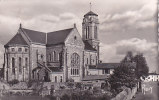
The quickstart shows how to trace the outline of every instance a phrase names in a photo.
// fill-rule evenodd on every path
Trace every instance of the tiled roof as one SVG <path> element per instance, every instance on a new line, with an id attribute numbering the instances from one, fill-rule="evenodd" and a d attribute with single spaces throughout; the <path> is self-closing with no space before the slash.
<path id="1" fill-rule="evenodd" d="M 118 67 L 119 65 L 120 67 L 120 63 L 99 63 L 97 66 L 98 69 L 113 69 Z"/>
<path id="2" fill-rule="evenodd" d="M 59 67 L 47 67 L 53 72 L 62 72 L 64 70 Z"/>
<path id="3" fill-rule="evenodd" d="M 95 80 L 104 80 L 108 78 L 110 76 L 108 75 L 90 75 L 86 76 L 81 80 L 85 81 L 89 81 L 90 79 L 90 81 Z"/>
<path id="4" fill-rule="evenodd" d="M 92 47 L 88 42 L 89 41 L 83 41 L 85 46 L 84 50 L 85 49 L 86 50 L 97 51 L 97 50 Z"/>
<path id="5" fill-rule="evenodd" d="M 58 44 L 63 44 L 65 40 L 70 33 L 73 29 L 74 28 L 68 28 L 70 29 L 58 30 L 60 31 L 51 32 L 47 33 L 47 45 Z"/>
<path id="6" fill-rule="evenodd" d="M 32 42 L 39 43 L 46 44 L 46 33 L 32 30 L 27 29 L 23 28 L 22 27 L 23 32 L 25 32 L 27 36 L 28 36 L 31 41 Z"/>
<path id="7" fill-rule="evenodd" d="M 25 41 L 21 35 L 22 34 L 17 34 L 4 46 L 15 45 L 27 45 L 26 41 Z"/>
<path id="8" fill-rule="evenodd" d="M 92 15 L 99 16 L 97 14 L 91 11 L 89 11 L 89 12 L 84 15 L 85 16 Z"/>

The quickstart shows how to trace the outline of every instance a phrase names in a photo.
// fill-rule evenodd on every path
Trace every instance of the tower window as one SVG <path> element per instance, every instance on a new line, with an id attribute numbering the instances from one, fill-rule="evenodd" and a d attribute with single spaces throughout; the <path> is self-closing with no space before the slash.
<path id="1" fill-rule="evenodd" d="M 95 26 L 94 29 L 94 38 L 97 39 L 97 26 Z"/>

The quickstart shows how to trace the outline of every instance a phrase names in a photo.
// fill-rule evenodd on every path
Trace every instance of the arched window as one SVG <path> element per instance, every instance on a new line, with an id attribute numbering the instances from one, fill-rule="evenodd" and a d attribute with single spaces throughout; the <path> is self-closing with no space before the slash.
<path id="1" fill-rule="evenodd" d="M 22 60 L 20 56 L 19 59 L 19 72 L 22 73 Z"/>
<path id="2" fill-rule="evenodd" d="M 53 61 L 56 61 L 56 53 L 57 52 L 53 51 L 53 55 L 52 58 L 53 56 Z"/>
<path id="3" fill-rule="evenodd" d="M 94 38 L 97 39 L 97 26 L 94 26 Z"/>
<path id="4" fill-rule="evenodd" d="M 15 74 L 15 58 L 12 58 L 12 73 Z"/>
<path id="5" fill-rule="evenodd" d="M 26 56 L 25 61 L 25 67 L 27 71 L 28 68 L 28 58 Z"/>
<path id="6" fill-rule="evenodd" d="M 71 75 L 79 75 L 80 61 L 80 57 L 77 53 L 73 53 L 71 57 Z"/>
<path id="7" fill-rule="evenodd" d="M 49 55 L 49 61 L 52 61 L 51 57 L 52 58 L 50 53 Z"/>
<path id="8" fill-rule="evenodd" d="M 60 61 L 60 53 L 58 53 L 57 58 L 58 61 Z"/>

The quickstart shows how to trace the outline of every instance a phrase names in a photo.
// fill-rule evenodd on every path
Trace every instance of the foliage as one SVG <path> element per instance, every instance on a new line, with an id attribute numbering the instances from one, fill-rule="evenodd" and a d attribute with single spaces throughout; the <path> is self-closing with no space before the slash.
<path id="1" fill-rule="evenodd" d="M 70 100 L 70 96 L 66 94 L 64 94 L 61 98 L 61 100 Z"/>
<path id="2" fill-rule="evenodd" d="M 135 72 L 137 76 L 138 80 L 141 76 L 143 77 L 148 75 L 149 69 L 147 65 L 145 57 L 144 58 L 143 54 L 138 54 L 134 57 L 134 61 L 136 62 L 136 68 Z"/>
<path id="3" fill-rule="evenodd" d="M 33 83 L 37 82 L 34 80 L 29 80 L 27 83 L 28 87 L 30 87 L 34 84 Z"/>
<path id="4" fill-rule="evenodd" d="M 50 99 L 48 100 L 56 100 L 56 97 L 54 96 L 45 96 Z"/>
<path id="5" fill-rule="evenodd" d="M 74 84 L 75 83 L 69 82 L 67 84 L 68 88 L 73 88 Z"/>
<path id="6" fill-rule="evenodd" d="M 12 85 L 17 84 L 20 82 L 16 79 L 13 80 L 8 82 L 8 84 Z"/>
<path id="7" fill-rule="evenodd" d="M 82 89 L 82 84 L 80 83 L 76 83 L 76 88 Z"/>
<path id="8" fill-rule="evenodd" d="M 129 88 L 131 88 L 135 86 L 136 86 L 137 82 L 136 76 L 135 75 L 135 71 L 128 66 L 126 66 L 128 65 L 124 63 L 120 63 L 122 64 L 114 70 L 114 74 L 111 75 L 109 79 L 109 81 L 111 85 L 111 89 L 113 89 L 118 92 L 122 91 L 122 87 L 125 86 Z"/>
<path id="9" fill-rule="evenodd" d="M 67 79 L 67 82 L 73 82 L 75 81 L 71 78 Z"/>

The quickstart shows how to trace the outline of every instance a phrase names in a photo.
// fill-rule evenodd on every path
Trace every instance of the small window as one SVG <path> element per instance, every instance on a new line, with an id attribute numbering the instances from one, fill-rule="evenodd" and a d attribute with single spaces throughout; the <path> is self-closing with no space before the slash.
<path id="1" fill-rule="evenodd" d="M 62 82 L 62 76 L 60 76 L 60 82 Z"/>
<path id="2" fill-rule="evenodd" d="M 21 52 L 22 50 L 22 48 L 18 48 L 18 51 Z"/>
<path id="3" fill-rule="evenodd" d="M 28 48 L 25 48 L 25 52 L 28 52 Z"/>
<path id="4" fill-rule="evenodd" d="M 57 82 L 57 76 L 55 76 L 55 82 Z"/>
<path id="5" fill-rule="evenodd" d="M 11 51 L 14 52 L 15 50 L 15 48 L 11 48 Z"/>

